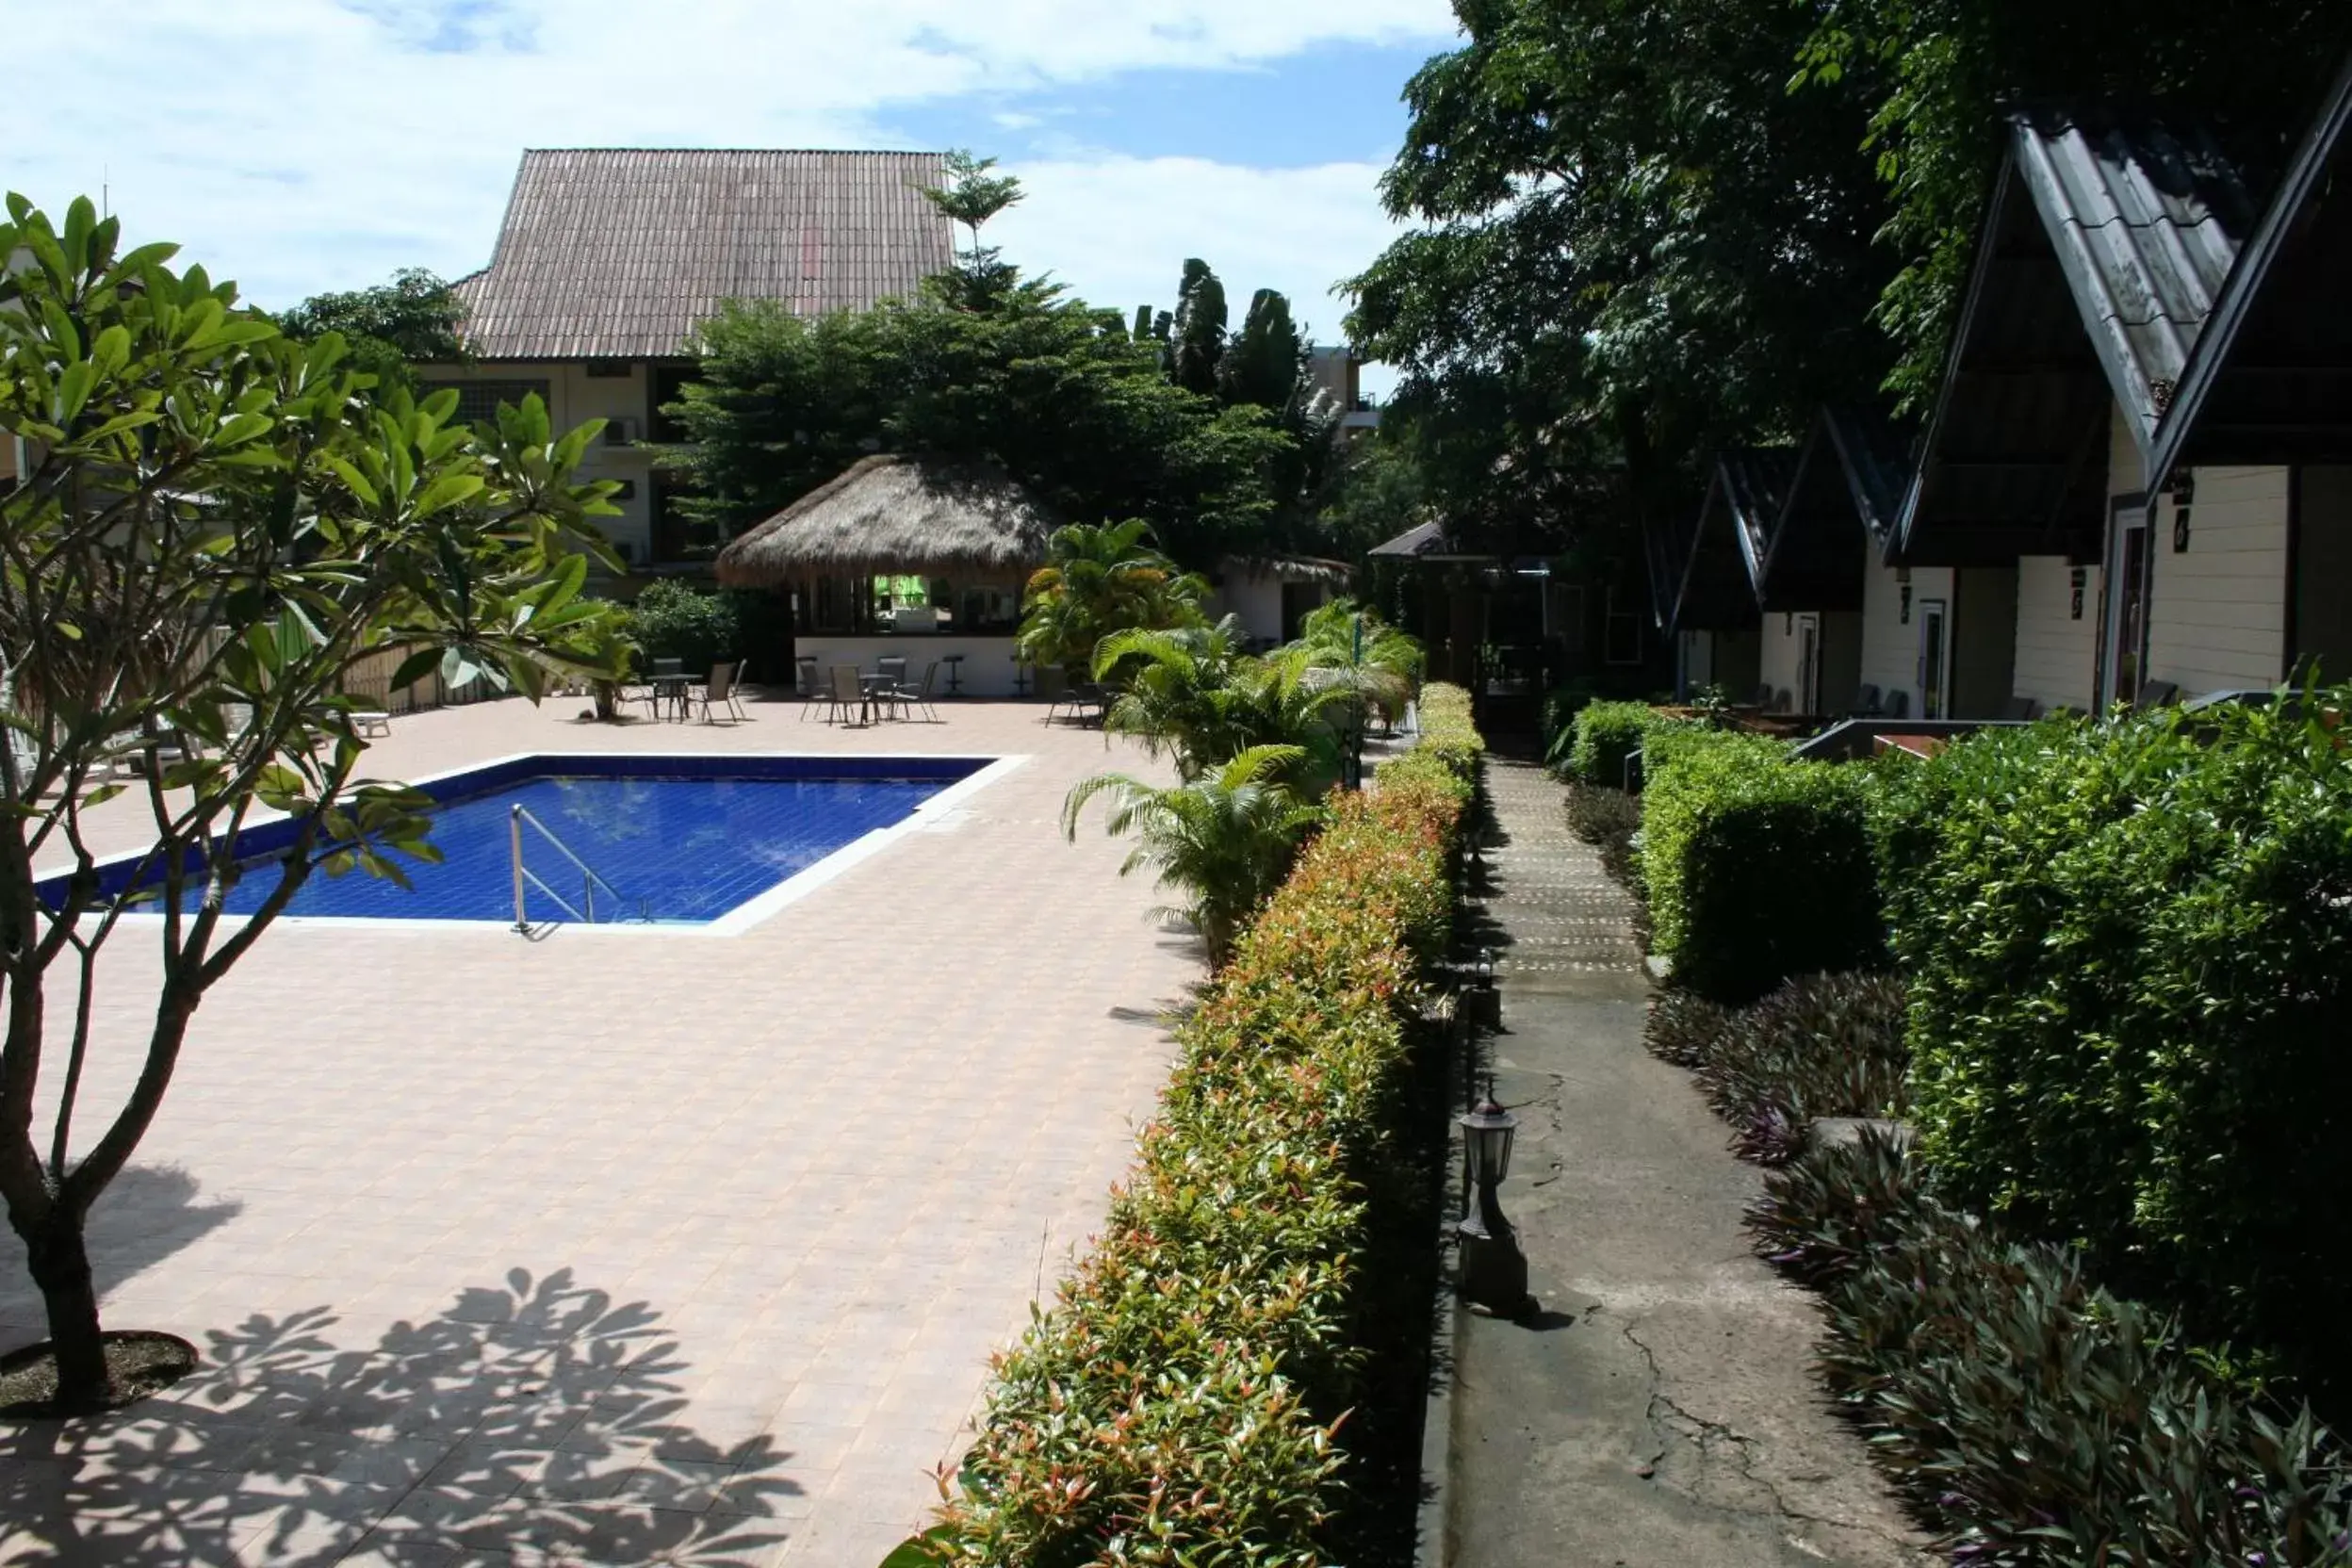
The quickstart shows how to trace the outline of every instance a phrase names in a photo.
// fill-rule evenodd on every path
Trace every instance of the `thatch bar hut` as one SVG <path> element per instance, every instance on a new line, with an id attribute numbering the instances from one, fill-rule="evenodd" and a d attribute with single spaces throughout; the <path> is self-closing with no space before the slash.
<path id="1" fill-rule="evenodd" d="M 869 669 L 880 656 L 904 656 L 915 679 L 930 661 L 955 662 L 958 689 L 969 695 L 1003 695 L 1017 689 L 1012 645 L 1025 580 L 1043 562 L 1055 519 L 1031 493 L 993 465 L 925 456 L 878 454 L 864 459 L 727 544 L 716 559 L 716 579 L 727 587 L 786 589 L 792 595 L 796 654 L 825 666 L 850 662 Z"/>

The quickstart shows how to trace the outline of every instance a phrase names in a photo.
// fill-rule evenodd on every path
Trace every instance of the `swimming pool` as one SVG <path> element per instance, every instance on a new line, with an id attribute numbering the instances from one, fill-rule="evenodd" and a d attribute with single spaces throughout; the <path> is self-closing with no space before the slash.
<path id="1" fill-rule="evenodd" d="M 871 854 L 928 807 L 980 782 L 998 758 L 670 757 L 558 755 L 516 758 L 417 783 L 437 803 L 432 840 L 444 858 L 437 863 L 398 858 L 411 888 L 356 872 L 337 878 L 317 871 L 284 911 L 287 918 L 515 923 L 513 838 L 520 807 L 523 864 L 537 881 L 525 880 L 525 911 L 530 922 L 580 923 L 593 911 L 595 923 L 710 927 L 772 912 L 776 894 L 858 847 Z M 284 850 L 291 835 L 283 822 L 251 829 L 237 845 L 240 861 L 262 861 Z M 250 915 L 268 895 L 277 878 L 266 870 L 230 890 L 224 912 Z M 118 865 L 116 885 L 128 884 L 130 865 Z"/>

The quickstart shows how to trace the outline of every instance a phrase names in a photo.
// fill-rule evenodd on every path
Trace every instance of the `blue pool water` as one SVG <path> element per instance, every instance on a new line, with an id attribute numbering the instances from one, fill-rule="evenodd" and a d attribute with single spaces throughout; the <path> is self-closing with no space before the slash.
<path id="1" fill-rule="evenodd" d="M 413 890 L 354 871 L 337 879 L 317 872 L 286 909 L 287 915 L 513 922 L 514 914 L 509 808 L 519 803 L 622 895 L 617 912 L 604 888 L 597 889 L 597 923 L 645 913 L 659 922 L 710 923 L 872 831 L 898 823 L 952 780 L 944 778 L 568 776 L 533 776 L 450 799 L 436 811 L 433 841 L 445 857 L 439 864 L 400 859 Z M 525 824 L 524 863 L 579 910 L 583 905 L 581 874 L 567 858 Z M 228 912 L 251 913 L 276 882 L 266 868 L 230 892 Z M 532 922 L 571 918 L 538 889 L 525 895 Z"/>

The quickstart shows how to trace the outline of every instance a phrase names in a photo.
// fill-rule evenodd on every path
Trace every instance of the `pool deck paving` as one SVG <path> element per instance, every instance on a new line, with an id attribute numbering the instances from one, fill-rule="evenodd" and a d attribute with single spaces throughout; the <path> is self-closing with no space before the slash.
<path id="1" fill-rule="evenodd" d="M 113 1564 L 686 1562 L 869 1568 L 923 1522 L 978 1412 L 988 1365 L 1098 1225 L 1168 1065 L 1166 1018 L 1201 975 L 1194 945 L 1152 923 L 1150 877 L 1115 874 L 1124 851 L 1089 820 L 1073 847 L 1057 827 L 1068 786 L 1101 767 L 1152 771 L 1128 743 L 1043 721 L 1042 704 L 942 702 L 941 722 L 841 728 L 800 720 L 797 702 L 754 702 L 744 725 L 581 724 L 580 698 L 477 705 L 396 719 L 368 771 L 407 778 L 522 751 L 939 752 L 1027 759 L 960 804 L 741 935 L 286 923 L 204 1000 L 162 1114 L 90 1226 L 108 1327 L 168 1330 L 197 1344 L 204 1364 L 167 1394 L 110 1418 L 0 1428 L 0 1561 Z M 92 1139 L 134 1072 L 160 972 L 151 940 L 126 930 L 100 966 L 98 1023 L 76 1141 Z M 14 1235 L 0 1246 L 0 1349 L 46 1337 Z M 140 843 L 137 800 L 97 808 L 110 846 Z"/>

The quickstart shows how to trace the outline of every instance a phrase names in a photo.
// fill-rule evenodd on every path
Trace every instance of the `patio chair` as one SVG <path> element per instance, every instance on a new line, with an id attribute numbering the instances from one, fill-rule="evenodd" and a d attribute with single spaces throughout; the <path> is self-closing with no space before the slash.
<path id="1" fill-rule="evenodd" d="M 1908 716 L 1908 692 L 1901 689 L 1891 689 L 1886 693 L 1882 716 L 1894 719 L 1903 719 Z"/>
<path id="2" fill-rule="evenodd" d="M 2180 690 L 2176 682 L 2165 680 L 2148 680 L 2141 685 L 2135 707 L 2143 709 L 2152 709 L 2173 705 L 2179 699 Z"/>
<path id="3" fill-rule="evenodd" d="M 2012 721 L 2031 721 L 2040 716 L 2040 704 L 2030 696 L 2021 696 L 2011 697 L 2004 706 L 2002 718 Z"/>
<path id="4" fill-rule="evenodd" d="M 1875 684 L 1864 683 L 1859 688 L 1855 703 L 1851 716 L 1860 718 L 1879 716 L 1882 710 L 1882 701 L 1880 690 Z"/>
<path id="5" fill-rule="evenodd" d="M 1052 700 L 1046 719 L 1049 725 L 1065 710 L 1077 722 L 1086 723 L 1090 710 L 1093 723 L 1101 723 L 1108 706 L 1108 696 L 1102 685 L 1092 682 L 1071 682 Z"/>
<path id="6" fill-rule="evenodd" d="M 1755 704 L 1758 710 L 1768 712 L 1772 710 L 1774 698 L 1774 691 L 1770 683 L 1760 683 L 1756 691 Z"/>
<path id="7" fill-rule="evenodd" d="M 863 712 L 867 700 L 861 684 L 859 668 L 854 664 L 835 664 L 830 671 L 827 722 L 844 722 L 842 715 L 847 711 Z"/>
<path id="8" fill-rule="evenodd" d="M 903 681 L 896 683 L 889 692 L 889 699 L 894 706 L 910 714 L 919 708 L 927 717 L 927 722 L 936 723 L 940 722 L 933 701 L 933 691 L 939 664 L 938 661 L 928 662 L 920 685 L 908 686 Z"/>
<path id="9" fill-rule="evenodd" d="M 876 662 L 877 673 L 886 678 L 893 691 L 904 687 L 906 683 L 908 661 L 905 656 L 890 655 L 878 657 Z"/>
<path id="10" fill-rule="evenodd" d="M 724 707 L 728 713 L 731 722 L 747 720 L 749 715 L 743 711 L 736 694 L 735 663 L 730 662 L 714 662 L 708 682 L 694 694 L 692 699 L 700 705 L 703 722 L 712 722 L 713 708 Z"/>
<path id="11" fill-rule="evenodd" d="M 805 723 L 813 708 L 830 705 L 831 694 L 826 681 L 821 673 L 818 662 L 813 656 L 800 656 L 795 662 L 795 689 L 801 699 L 800 720 Z"/>

